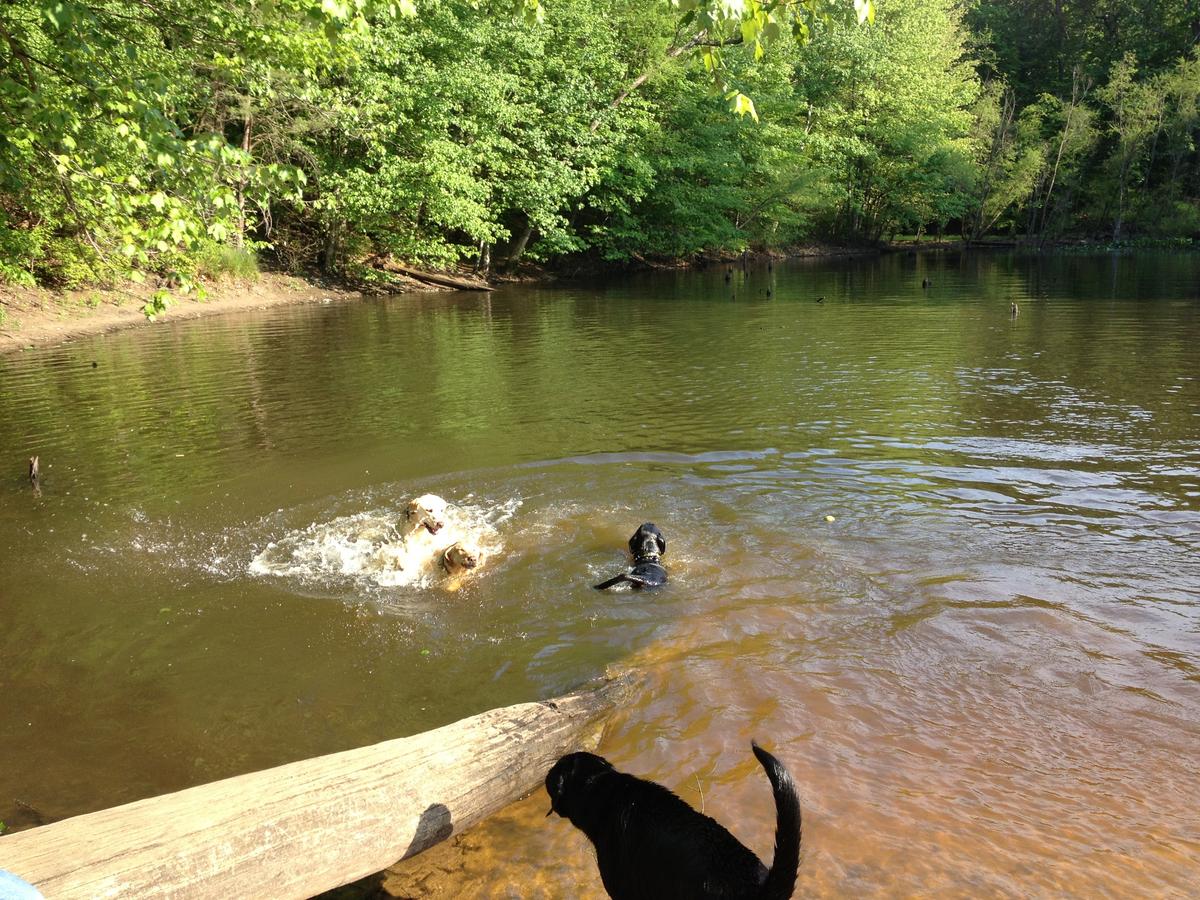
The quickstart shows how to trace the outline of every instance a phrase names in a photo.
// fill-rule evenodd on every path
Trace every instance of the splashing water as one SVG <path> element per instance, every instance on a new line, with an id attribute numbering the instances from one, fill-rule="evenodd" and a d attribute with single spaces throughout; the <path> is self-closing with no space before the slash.
<path id="1" fill-rule="evenodd" d="M 441 552 L 458 541 L 478 551 L 482 567 L 503 552 L 504 544 L 498 526 L 512 516 L 521 501 L 514 499 L 496 506 L 468 503 L 447 505 L 444 526 L 435 536 L 421 530 L 406 538 L 402 533 L 403 507 L 375 509 L 309 524 L 268 543 L 250 562 L 247 571 L 253 575 L 293 579 L 306 584 L 371 586 L 384 588 L 405 587 L 427 588 L 447 583 L 440 565 Z"/>

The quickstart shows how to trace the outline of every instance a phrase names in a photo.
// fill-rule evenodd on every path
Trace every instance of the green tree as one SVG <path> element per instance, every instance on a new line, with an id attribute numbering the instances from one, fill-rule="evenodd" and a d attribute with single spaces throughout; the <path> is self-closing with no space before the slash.
<path id="1" fill-rule="evenodd" d="M 0 213 L 0 247 L 21 246 L 21 254 L 5 253 L 3 274 L 12 279 L 71 284 L 173 269 L 181 254 L 246 234 L 249 208 L 265 209 L 270 197 L 297 196 L 304 175 L 296 167 L 257 160 L 247 140 L 230 141 L 217 122 L 206 121 L 196 110 L 215 78 L 251 92 L 261 68 L 301 69 L 319 64 L 327 33 L 361 20 L 360 11 L 299 0 L 281 0 L 269 6 L 234 0 L 215 6 L 195 0 L 174 0 L 130 5 L 109 0 L 19 0 L 0 9 Z"/>
<path id="2" fill-rule="evenodd" d="M 841 198 L 828 227 L 842 236 L 876 239 L 898 228 L 911 227 L 925 221 L 941 221 L 966 213 L 962 195 L 971 181 L 970 109 L 980 89 L 977 78 L 965 55 L 965 35 L 957 9 L 945 0 L 889 0 L 879 5 L 879 23 L 873 29 L 830 28 L 802 49 L 795 76 L 796 90 L 813 113 L 810 140 L 812 160 L 827 171 Z"/>
<path id="3" fill-rule="evenodd" d="M 1145 159 L 1152 138 L 1161 126 L 1165 99 L 1156 81 L 1136 82 L 1137 65 L 1132 53 L 1114 64 L 1108 82 L 1096 93 L 1109 112 L 1109 130 L 1112 148 L 1105 165 L 1106 172 L 1114 189 L 1110 203 L 1112 208 L 1112 240 L 1120 241 L 1128 209 L 1129 189 Z"/>

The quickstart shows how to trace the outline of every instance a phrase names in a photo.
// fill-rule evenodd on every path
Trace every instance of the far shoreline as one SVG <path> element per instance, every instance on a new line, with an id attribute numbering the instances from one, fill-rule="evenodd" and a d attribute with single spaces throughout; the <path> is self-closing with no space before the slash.
<path id="1" fill-rule="evenodd" d="M 251 279 L 228 278 L 206 283 L 203 301 L 192 294 L 172 297 L 169 306 L 152 321 L 141 310 L 152 291 L 144 285 L 84 288 L 68 291 L 0 285 L 0 356 L 38 349 L 81 338 L 244 311 L 314 303 L 360 301 L 371 296 L 445 292 L 457 289 L 389 271 L 386 283 L 359 284 L 315 274 L 293 275 L 268 270 Z M 621 270 L 657 270 L 731 264 L 743 258 L 743 254 L 728 253 L 687 260 L 655 261 L 636 259 L 625 267 L 603 266 L 591 274 L 611 273 Z M 881 248 L 812 244 L 787 253 L 750 252 L 749 259 L 870 255 L 881 253 Z M 514 283 L 539 283 L 576 280 L 590 273 L 534 269 L 517 276 L 499 276 L 493 280 L 492 288 Z M 446 277 L 431 273 L 430 278 Z"/>
<path id="2" fill-rule="evenodd" d="M 202 301 L 191 295 L 173 297 L 170 306 L 151 322 L 141 310 L 152 290 L 140 285 L 60 291 L 0 284 L 0 357 L 96 335 L 237 312 L 313 303 L 360 301 L 370 296 L 448 291 L 456 289 L 390 272 L 390 283 L 363 285 L 317 275 L 294 275 L 267 270 L 252 279 L 226 279 L 205 284 L 206 296 Z M 522 275 L 496 277 L 493 287 L 516 283 L 568 282 L 593 275 L 610 276 L 619 272 L 667 270 L 688 268 L 701 269 L 746 261 L 862 257 L 889 253 L 959 250 L 1022 249 L 1021 244 L 1003 241 L 974 243 L 927 238 L 919 241 L 896 240 L 889 243 L 848 245 L 814 242 L 783 249 L 701 254 L 689 259 L 659 260 L 636 258 L 623 265 L 588 265 L 550 270 L 533 269 Z M 1097 250 L 1113 249 L 1086 243 L 1070 247 L 1087 246 Z"/>

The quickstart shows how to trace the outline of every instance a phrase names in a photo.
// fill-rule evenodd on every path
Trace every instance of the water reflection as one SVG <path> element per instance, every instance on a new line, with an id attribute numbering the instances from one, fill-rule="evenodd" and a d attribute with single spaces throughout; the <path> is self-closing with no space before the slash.
<path id="1" fill-rule="evenodd" d="M 777 751 L 801 784 L 807 819 L 802 891 L 814 895 L 1188 893 L 1200 837 L 1186 785 L 1198 783 L 1196 672 L 1200 657 L 1200 479 L 1197 263 L 1192 257 L 1031 259 L 933 255 L 791 265 L 739 273 L 733 302 L 719 272 L 648 274 L 602 286 L 395 299 L 205 320 L 0 359 L 0 442 L 15 459 L 41 454 L 44 494 L 35 499 L 16 473 L 0 486 L 0 729 L 13 737 L 0 770 L 0 820 L 28 825 L 27 805 L 50 819 L 268 765 L 405 734 L 489 707 L 562 692 L 615 663 L 644 668 L 649 689 L 612 723 L 602 750 L 625 768 L 669 783 L 769 856 L 770 795 L 746 749 L 755 735 Z M 398 505 L 427 490 L 468 505 L 496 527 L 505 551 L 458 594 L 328 577 L 265 579 L 246 572 L 271 541 Z M 592 863 L 575 835 L 545 823 L 540 796 L 477 831 L 455 859 L 455 896 L 599 896 Z M 621 564 L 630 530 L 649 518 L 668 532 L 671 582 L 653 595 L 595 593 L 589 585 Z"/>

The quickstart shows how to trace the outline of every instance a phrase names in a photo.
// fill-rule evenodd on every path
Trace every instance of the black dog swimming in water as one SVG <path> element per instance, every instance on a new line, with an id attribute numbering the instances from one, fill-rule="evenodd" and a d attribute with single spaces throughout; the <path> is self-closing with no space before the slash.
<path id="1" fill-rule="evenodd" d="M 643 523 L 629 540 L 629 548 L 632 555 L 634 565 L 630 571 L 614 577 L 593 586 L 597 589 L 606 589 L 620 583 L 630 583 L 634 588 L 655 587 L 667 582 L 667 571 L 659 561 L 666 549 L 666 541 L 660 529 L 652 523 Z"/>
<path id="2" fill-rule="evenodd" d="M 775 853 L 769 870 L 758 857 L 711 817 L 700 813 L 663 786 L 616 770 L 602 757 L 583 752 L 563 756 L 548 773 L 545 784 L 554 811 L 584 832 L 594 845 L 603 885 L 613 900 L 785 900 L 792 896 L 798 871 L 801 839 L 801 810 L 794 784 L 786 768 L 771 754 L 752 743 L 753 751 L 770 779 L 776 806 Z"/>

